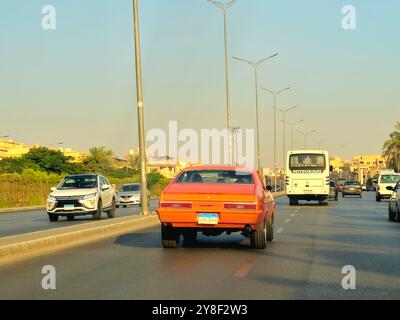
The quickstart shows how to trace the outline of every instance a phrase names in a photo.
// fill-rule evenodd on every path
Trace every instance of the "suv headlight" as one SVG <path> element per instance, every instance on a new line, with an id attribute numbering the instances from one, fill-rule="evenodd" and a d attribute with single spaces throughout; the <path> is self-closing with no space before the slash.
<path id="1" fill-rule="evenodd" d="M 48 196 L 48 201 L 53 201 L 53 202 L 58 200 L 53 196 L 51 195 Z"/>
<path id="2" fill-rule="evenodd" d="M 90 199 L 97 196 L 97 193 L 92 193 L 94 194 L 91 194 L 83 196 L 83 198 L 81 199 L 85 200 Z"/>

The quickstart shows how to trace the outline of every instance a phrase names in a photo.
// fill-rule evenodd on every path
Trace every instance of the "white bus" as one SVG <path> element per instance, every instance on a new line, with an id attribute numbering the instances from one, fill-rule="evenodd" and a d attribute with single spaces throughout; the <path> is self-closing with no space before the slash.
<path id="1" fill-rule="evenodd" d="M 327 205 L 330 189 L 330 175 L 331 169 L 329 161 L 329 155 L 327 151 L 318 150 L 299 150 L 295 151 L 289 151 L 287 156 L 286 175 L 285 181 L 286 185 L 287 195 L 289 199 L 290 205 L 298 205 L 300 200 L 311 201 L 318 201 L 320 205 Z"/>

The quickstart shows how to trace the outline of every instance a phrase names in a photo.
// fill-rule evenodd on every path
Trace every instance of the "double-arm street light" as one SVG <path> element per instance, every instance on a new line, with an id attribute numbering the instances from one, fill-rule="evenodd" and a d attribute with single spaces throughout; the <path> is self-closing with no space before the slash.
<path id="1" fill-rule="evenodd" d="M 324 137 L 320 139 L 313 139 L 313 140 L 316 144 L 318 149 L 322 149 L 321 148 L 322 143 L 326 141 L 326 138 Z"/>
<path id="2" fill-rule="evenodd" d="M 48 145 L 50 146 L 59 146 L 64 144 L 64 142 L 56 142 L 58 143 L 52 143 Z"/>
<path id="3" fill-rule="evenodd" d="M 233 0 L 227 3 L 222 3 L 212 0 L 207 0 L 223 11 L 224 21 L 224 38 L 225 60 L 225 84 L 226 102 L 227 120 L 228 134 L 229 156 L 229 161 L 232 165 L 233 154 L 232 147 L 232 122 L 231 109 L 230 96 L 229 73 L 229 69 L 228 48 L 227 25 L 227 14 L 228 8 L 232 6 L 237 0 Z"/>
<path id="4" fill-rule="evenodd" d="M 259 119 L 259 109 L 258 88 L 258 67 L 260 66 L 266 61 L 279 55 L 280 54 L 275 54 L 268 57 L 258 61 L 250 61 L 236 57 L 232 57 L 236 60 L 248 63 L 254 70 L 255 83 L 256 105 L 256 119 L 257 141 L 257 168 L 259 173 L 261 174 L 261 165 L 260 144 L 260 140 Z"/>
<path id="5" fill-rule="evenodd" d="M 299 131 L 297 132 L 304 136 L 304 149 L 308 148 L 307 147 L 307 137 L 312 134 L 316 133 L 316 130 L 312 130 L 312 131 L 305 132 Z"/>
<path id="6" fill-rule="evenodd" d="M 140 154 L 141 183 L 141 195 L 142 215 L 150 215 L 151 213 L 148 206 L 147 189 L 146 164 L 146 150 L 144 128 L 143 94 L 142 91 L 142 75 L 141 64 L 140 43 L 139 21 L 138 6 L 138 0 L 133 0 L 134 31 L 135 45 L 135 63 L 136 77 L 137 99 L 138 121 L 139 146 Z"/>
<path id="7" fill-rule="evenodd" d="M 11 136 L 9 135 L 3 135 L 5 136 L 0 136 L 0 138 L 9 138 Z"/>
<path id="8" fill-rule="evenodd" d="M 299 120 L 295 122 L 287 122 L 286 120 L 286 124 L 290 126 L 291 128 L 291 150 L 294 150 L 294 127 L 298 125 L 303 122 L 304 122 L 304 119 L 300 119 L 302 120 Z"/>
<path id="9" fill-rule="evenodd" d="M 239 157 L 238 140 L 238 132 L 242 129 L 238 126 L 234 126 L 232 129 L 232 133 L 234 144 L 234 151 L 233 162 L 237 167 L 239 164 Z"/>
<path id="10" fill-rule="evenodd" d="M 284 92 L 292 89 L 292 87 L 289 87 L 276 91 L 261 87 L 261 89 L 268 92 L 272 95 L 274 99 L 274 103 L 273 107 L 274 111 L 274 132 L 273 136 L 274 142 L 274 156 L 273 154 L 274 160 L 274 168 L 275 180 L 275 184 L 276 186 L 276 181 L 277 161 L 277 113 L 276 115 L 277 107 L 277 98 L 280 94 Z"/>

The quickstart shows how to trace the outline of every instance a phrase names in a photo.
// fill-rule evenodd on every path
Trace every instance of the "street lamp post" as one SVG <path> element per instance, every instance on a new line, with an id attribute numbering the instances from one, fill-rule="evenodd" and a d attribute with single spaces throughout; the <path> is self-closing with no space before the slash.
<path id="1" fill-rule="evenodd" d="M 277 177 L 276 173 L 277 169 L 277 118 L 276 112 L 277 108 L 277 97 L 282 93 L 286 91 L 291 90 L 291 87 L 289 87 L 276 91 L 275 91 L 265 88 L 260 88 L 263 90 L 268 92 L 273 96 L 274 100 L 274 107 L 273 105 L 274 113 L 274 162 L 274 175 L 275 173 L 274 182 L 275 186 L 277 182 Z"/>
<path id="2" fill-rule="evenodd" d="M 316 144 L 318 149 L 322 149 L 321 148 L 322 143 L 326 141 L 326 140 L 325 136 L 324 138 L 318 139 L 313 139 L 313 140 Z"/>
<path id="3" fill-rule="evenodd" d="M 141 195 L 142 215 L 150 215 L 151 213 L 148 206 L 147 189 L 146 164 L 146 150 L 144 128 L 144 115 L 143 104 L 142 81 L 141 59 L 140 44 L 139 17 L 138 10 L 138 0 L 133 0 L 134 31 L 135 43 L 135 59 L 136 77 L 137 99 L 138 121 L 139 146 L 140 154 L 141 182 Z"/>
<path id="4" fill-rule="evenodd" d="M 307 147 L 307 137 L 312 134 L 316 132 L 317 131 L 313 130 L 311 131 L 306 132 L 298 131 L 301 135 L 305 136 L 304 137 L 304 149 L 308 148 Z"/>
<path id="5" fill-rule="evenodd" d="M 212 0 L 207 0 L 213 4 L 220 9 L 223 10 L 224 22 L 224 40 L 225 62 L 225 83 L 226 103 L 228 135 L 229 155 L 229 164 L 232 164 L 233 155 L 232 144 L 232 135 L 231 137 L 232 129 L 232 122 L 231 109 L 230 96 L 229 73 L 229 64 L 228 53 L 227 18 L 227 14 L 228 8 L 232 6 L 237 0 L 233 0 L 225 4 Z"/>
<path id="6" fill-rule="evenodd" d="M 258 67 L 264 63 L 266 61 L 277 56 L 278 56 L 278 54 L 274 54 L 274 55 L 268 57 L 261 60 L 255 62 L 235 57 L 232 57 L 236 60 L 248 63 L 254 70 L 255 84 L 256 106 L 256 119 L 257 141 L 257 168 L 259 173 L 261 174 L 261 166 L 260 145 L 260 140 L 259 119 L 259 108 L 258 87 Z"/>
<path id="7" fill-rule="evenodd" d="M 3 135 L 5 136 L 0 136 L 0 138 L 9 138 L 11 136 L 9 135 Z"/>
<path id="8" fill-rule="evenodd" d="M 301 119 L 301 120 L 294 122 L 287 122 L 286 120 L 286 124 L 290 126 L 291 128 L 291 150 L 294 150 L 294 127 L 299 124 L 305 121 L 303 120 L 305 119 Z"/>

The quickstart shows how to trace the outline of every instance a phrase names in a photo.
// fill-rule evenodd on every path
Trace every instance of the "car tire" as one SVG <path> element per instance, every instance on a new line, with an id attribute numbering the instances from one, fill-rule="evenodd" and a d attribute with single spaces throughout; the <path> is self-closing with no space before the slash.
<path id="1" fill-rule="evenodd" d="M 119 209 L 121 207 L 119 205 L 115 205 L 117 206 L 115 207 Z"/>
<path id="2" fill-rule="evenodd" d="M 396 215 L 397 215 L 395 211 L 394 213 L 391 209 L 390 205 L 389 204 L 388 211 L 388 215 L 389 221 L 393 221 L 392 222 L 396 221 Z"/>
<path id="3" fill-rule="evenodd" d="M 161 232 L 162 244 L 164 248 L 177 248 L 177 247 L 179 244 L 179 240 L 180 236 L 177 232 L 176 230 L 175 230 L 171 227 L 164 226 L 164 224 L 162 224 L 161 227 Z"/>
<path id="4" fill-rule="evenodd" d="M 112 205 L 111 209 L 107 212 L 107 217 L 110 219 L 115 218 L 116 204 L 115 199 L 112 200 Z"/>
<path id="5" fill-rule="evenodd" d="M 57 222 L 59 218 L 59 216 L 55 214 L 48 213 L 49 218 L 50 222 Z"/>
<path id="6" fill-rule="evenodd" d="M 268 220 L 267 223 L 267 240 L 268 242 L 272 242 L 274 239 L 274 215 L 269 222 Z"/>
<path id="7" fill-rule="evenodd" d="M 125 206 L 124 204 L 123 208 L 127 208 L 126 204 Z"/>
<path id="8" fill-rule="evenodd" d="M 335 196 L 335 201 L 338 201 L 339 199 L 338 195 Z"/>
<path id="9" fill-rule="evenodd" d="M 93 214 L 93 219 L 98 220 L 102 219 L 101 218 L 102 210 L 102 203 L 100 199 L 98 202 L 97 210 L 95 214 Z"/>
<path id="10" fill-rule="evenodd" d="M 262 224 L 257 227 L 257 230 L 253 230 L 250 235 L 251 247 L 254 249 L 265 249 L 267 245 L 267 226 L 266 219 L 265 219 Z"/>
<path id="11" fill-rule="evenodd" d="M 376 196 L 376 202 L 381 202 L 382 199 L 380 195 L 378 193 Z"/>
<path id="12" fill-rule="evenodd" d="M 68 215 L 67 218 L 68 221 L 73 221 L 75 218 L 75 216 L 73 215 Z"/>

